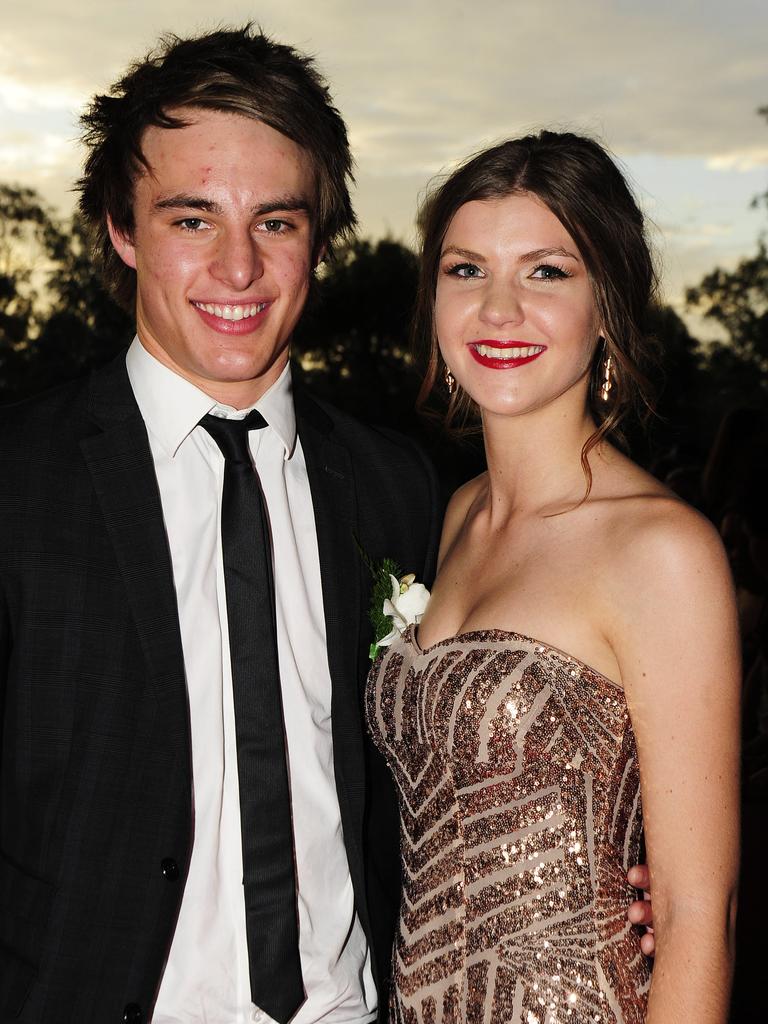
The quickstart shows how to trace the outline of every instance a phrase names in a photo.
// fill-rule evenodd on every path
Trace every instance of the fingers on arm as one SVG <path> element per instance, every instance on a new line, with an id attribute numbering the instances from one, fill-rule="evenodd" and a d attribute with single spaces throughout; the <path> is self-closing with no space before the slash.
<path id="1" fill-rule="evenodd" d="M 655 952 L 655 940 L 653 930 L 653 906 L 649 890 L 650 886 L 650 878 L 647 865 L 643 864 L 629 868 L 628 879 L 631 885 L 644 891 L 644 899 L 636 900 L 630 904 L 627 915 L 631 924 L 644 927 L 646 929 L 640 940 L 641 949 L 646 956 L 653 956 Z"/>
<path id="2" fill-rule="evenodd" d="M 653 912 L 650 900 L 637 900 L 632 903 L 628 909 L 628 917 L 631 923 L 635 925 L 652 926 L 653 922 Z"/>
<path id="3" fill-rule="evenodd" d="M 639 889 L 646 890 L 650 890 L 650 875 L 646 864 L 631 866 L 628 872 L 628 880 L 633 887 Z"/>
<path id="4" fill-rule="evenodd" d="M 644 955 L 651 957 L 655 955 L 655 937 L 653 931 L 649 930 L 642 935 L 640 941 L 640 948 Z"/>

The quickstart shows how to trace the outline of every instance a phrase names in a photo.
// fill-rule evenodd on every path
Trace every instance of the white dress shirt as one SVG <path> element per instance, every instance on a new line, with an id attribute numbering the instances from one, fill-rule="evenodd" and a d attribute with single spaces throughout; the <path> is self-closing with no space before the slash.
<path id="1" fill-rule="evenodd" d="M 179 916 L 152 1019 L 157 1024 L 270 1024 L 270 1017 L 251 1002 L 245 918 L 236 742 L 220 527 L 224 459 L 216 443 L 198 423 L 207 412 L 238 419 L 247 413 L 224 407 L 151 356 L 135 338 L 126 356 L 129 378 L 149 436 L 169 543 L 178 608 L 190 709 L 193 780 L 194 831 L 191 862 Z M 289 368 L 256 404 L 268 427 L 249 432 L 249 445 L 265 498 L 273 545 L 278 653 L 286 735 L 296 857 L 300 956 L 307 999 L 292 1019 L 293 1024 L 364 1022 L 375 1017 L 376 998 L 367 943 L 355 911 L 334 777 L 331 723 L 331 696 L 317 539 L 305 461 L 296 429 Z"/>

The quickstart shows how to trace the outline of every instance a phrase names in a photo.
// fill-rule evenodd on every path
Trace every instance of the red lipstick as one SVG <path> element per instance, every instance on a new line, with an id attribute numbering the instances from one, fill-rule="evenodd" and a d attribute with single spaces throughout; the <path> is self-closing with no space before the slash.
<path id="1" fill-rule="evenodd" d="M 517 340 L 503 341 L 488 339 L 482 339 L 469 344 L 469 349 L 472 356 L 480 365 L 493 369 L 507 370 L 521 366 L 531 362 L 536 359 L 546 351 L 546 346 L 540 345 L 534 345 Z M 511 354 L 503 356 L 499 354 L 500 350 Z M 511 353 L 512 349 L 517 350 L 518 355 Z"/>

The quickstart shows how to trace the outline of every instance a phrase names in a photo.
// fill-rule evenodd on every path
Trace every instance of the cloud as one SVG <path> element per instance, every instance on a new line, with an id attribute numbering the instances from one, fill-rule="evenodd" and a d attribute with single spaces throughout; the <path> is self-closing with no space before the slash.
<path id="1" fill-rule="evenodd" d="M 661 204 L 664 221 L 681 227 L 681 236 L 707 238 L 708 225 L 728 222 L 728 210 L 710 211 L 712 178 L 718 178 L 735 207 L 746 206 L 755 192 L 754 173 L 766 164 L 768 126 L 755 112 L 768 102 L 768 27 L 763 0 L 643 0 L 547 0 L 490 0 L 470 5 L 462 0 L 388 0 L 388 4 L 368 4 L 353 0 L 259 0 L 230 0 L 222 11 L 198 0 L 133 0 L 131 4 L 84 0 L 65 8 L 51 0 L 27 0 L 4 8 L 0 63 L 2 176 L 43 183 L 49 196 L 61 197 L 77 174 L 81 155 L 76 145 L 76 116 L 89 94 L 104 90 L 166 30 L 184 34 L 211 28 L 219 18 L 234 25 L 252 18 L 274 36 L 316 56 L 348 124 L 358 163 L 358 205 L 364 231 L 410 238 L 417 196 L 430 178 L 488 143 L 541 126 L 570 127 L 600 136 L 628 164 L 642 154 L 668 167 L 678 161 L 700 168 L 675 186 L 674 198 L 665 203 L 663 181 L 655 181 L 645 206 L 654 211 Z M 702 225 L 683 230 L 691 209 Z M 648 187 L 643 174 L 637 173 L 638 191 Z"/>
<path id="2" fill-rule="evenodd" d="M 729 4 L 674 2 L 621 3 L 614 0 L 550 0 L 546 5 L 530 0 L 486 0 L 481 6 L 446 0 L 414 4 L 393 0 L 382 6 L 339 0 L 322 3 L 265 1 L 261 3 L 228 3 L 224 18 L 234 24 L 253 17 L 278 37 L 316 54 L 361 145 L 359 157 L 376 159 L 380 138 L 390 147 L 389 160 L 417 161 L 435 168 L 449 153 L 453 160 L 473 146 L 535 124 L 567 123 L 596 129 L 620 152 L 656 151 L 675 155 L 728 152 L 753 146 L 761 128 L 754 112 L 758 104 L 768 102 L 768 20 L 753 0 L 732 0 Z M 4 13 L 4 75 L 22 87 L 79 99 L 96 89 L 104 88 L 128 63 L 149 48 L 163 29 L 184 33 L 211 27 L 217 17 L 202 0 L 135 0 L 130 4 L 80 3 L 66 10 L 52 0 L 31 0 Z"/>
<path id="3" fill-rule="evenodd" d="M 414 159 L 410 135 L 417 126 L 428 126 L 433 137 L 454 139 L 453 159 L 474 145 L 540 124 L 570 124 L 598 132 L 620 153 L 651 151 L 672 155 L 719 152 L 749 146 L 762 130 L 754 110 L 768 95 L 766 19 L 745 3 L 745 18 L 739 19 L 739 2 L 730 5 L 727 19 L 713 7 L 702 16 L 694 4 L 626 5 L 589 0 L 578 5 L 555 0 L 546 4 L 490 2 L 472 7 L 447 1 L 440 5 L 419 5 L 400 20 L 396 3 L 394 16 L 369 22 L 369 40 L 353 41 L 334 78 L 341 84 L 342 107 L 358 132 L 372 122 L 390 124 L 397 149 L 391 158 Z M 434 147 L 428 135 L 419 157 L 435 166 L 444 158 L 442 143 Z M 346 91 L 346 80 L 354 80 L 354 91 Z"/>
<path id="4" fill-rule="evenodd" d="M 34 170 L 59 170 L 67 164 L 70 153 L 69 143 L 58 135 L 52 134 L 33 135 L 15 134 L 3 138 L 0 142 L 0 168 L 25 168 L 25 175 Z"/>
<path id="5" fill-rule="evenodd" d="M 735 171 L 743 173 L 749 172 L 761 167 L 768 167 L 768 145 L 764 146 L 755 146 L 720 154 L 710 157 L 707 161 L 707 165 L 710 169 L 718 171 Z"/>
<path id="6" fill-rule="evenodd" d="M 9 77 L 0 75 L 0 94 L 3 106 L 9 111 L 16 113 L 27 113 L 40 110 L 61 111 L 67 112 L 81 105 L 86 97 L 82 94 L 60 88 L 37 85 L 33 86 Z"/>

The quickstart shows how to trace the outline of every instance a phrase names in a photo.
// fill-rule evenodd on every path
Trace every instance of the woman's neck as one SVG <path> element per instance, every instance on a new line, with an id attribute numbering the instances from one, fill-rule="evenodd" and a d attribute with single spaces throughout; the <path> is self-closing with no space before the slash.
<path id="1" fill-rule="evenodd" d="M 484 441 L 488 470 L 488 507 L 493 518 L 528 512 L 546 514 L 564 510 L 578 503 L 584 496 L 587 485 L 581 462 L 581 454 L 585 443 L 597 428 L 586 409 L 579 414 L 556 403 L 521 416 L 483 414 Z M 600 459 L 605 457 L 606 445 L 600 445 L 591 452 L 590 462 L 593 472 Z"/>

